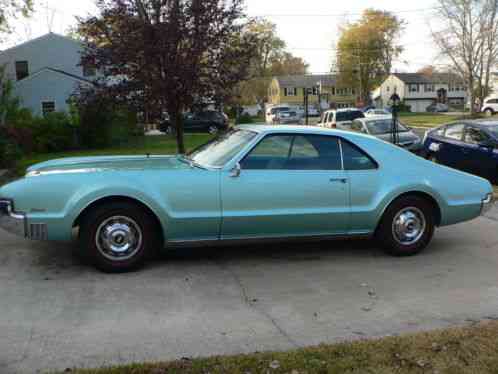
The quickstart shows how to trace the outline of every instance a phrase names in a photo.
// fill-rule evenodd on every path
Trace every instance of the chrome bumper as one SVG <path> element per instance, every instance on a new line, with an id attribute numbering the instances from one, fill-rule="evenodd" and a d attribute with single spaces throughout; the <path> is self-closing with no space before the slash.
<path id="1" fill-rule="evenodd" d="M 13 202 L 10 200 L 4 200 L 0 199 L 0 228 L 8 232 L 18 236 L 26 238 L 27 236 L 27 222 L 26 217 L 24 213 L 15 212 Z"/>
<path id="2" fill-rule="evenodd" d="M 481 207 L 481 215 L 483 215 L 487 213 L 492 207 L 495 201 L 493 194 L 488 194 L 485 199 L 482 200 Z"/>

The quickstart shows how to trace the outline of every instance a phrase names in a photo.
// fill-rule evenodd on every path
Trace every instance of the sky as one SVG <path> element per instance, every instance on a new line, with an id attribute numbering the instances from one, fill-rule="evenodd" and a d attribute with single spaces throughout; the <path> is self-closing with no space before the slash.
<path id="1" fill-rule="evenodd" d="M 402 1 L 386 0 L 309 0 L 305 1 L 289 0 L 246 0 L 247 15 L 267 18 L 276 24 L 279 36 L 286 41 L 288 51 L 304 59 L 309 65 L 309 73 L 324 73 L 330 71 L 340 26 L 356 20 L 364 9 L 372 7 L 393 12 L 406 22 L 406 28 L 400 37 L 401 43 L 405 48 L 404 52 L 394 63 L 393 70 L 399 72 L 413 72 L 429 64 L 438 65 L 438 53 L 431 39 L 431 26 L 434 27 L 434 14 L 435 0 Z M 75 16 L 84 16 L 98 12 L 93 0 L 35 0 L 35 13 L 32 18 L 27 20 L 21 19 L 15 22 L 15 30 L 5 43 L 0 43 L 0 51 L 7 48 L 51 31 L 57 33 L 65 34 L 70 27 L 76 24 Z"/>

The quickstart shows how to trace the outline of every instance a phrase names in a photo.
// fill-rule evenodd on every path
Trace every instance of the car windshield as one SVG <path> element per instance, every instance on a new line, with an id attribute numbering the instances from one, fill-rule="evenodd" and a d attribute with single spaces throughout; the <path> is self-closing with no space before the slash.
<path id="1" fill-rule="evenodd" d="M 202 166 L 219 168 L 223 166 L 245 147 L 253 138 L 257 136 L 256 132 L 245 130 L 231 130 L 231 131 L 221 134 L 188 154 L 188 159 L 197 164 Z"/>
<path id="2" fill-rule="evenodd" d="M 372 121 L 369 121 L 366 123 L 370 134 L 375 135 L 381 135 L 391 133 L 393 128 L 392 124 L 392 120 L 376 120 Z M 409 129 L 399 122 L 397 122 L 398 130 L 400 132 L 407 132 L 410 130 Z"/>
<path id="3" fill-rule="evenodd" d="M 360 111 L 347 111 L 343 112 L 337 112 L 337 122 L 352 121 L 359 118 L 365 118 L 364 114 Z"/>

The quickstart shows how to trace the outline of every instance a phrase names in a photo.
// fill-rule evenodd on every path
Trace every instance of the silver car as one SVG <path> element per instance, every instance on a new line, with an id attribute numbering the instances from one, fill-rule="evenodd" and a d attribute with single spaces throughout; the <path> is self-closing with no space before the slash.
<path id="1" fill-rule="evenodd" d="M 276 114 L 274 121 L 275 124 L 299 124 L 301 119 L 300 115 L 295 111 L 280 111 L 280 112 Z"/>
<path id="2" fill-rule="evenodd" d="M 353 131 L 368 134 L 376 137 L 382 140 L 392 143 L 393 139 L 392 133 L 393 127 L 393 121 L 392 117 L 372 117 L 366 118 L 357 119 L 351 123 L 351 127 L 350 130 Z M 398 140 L 399 138 L 398 145 L 412 152 L 417 153 L 421 151 L 423 147 L 422 139 L 417 135 L 408 127 L 397 120 Z"/>

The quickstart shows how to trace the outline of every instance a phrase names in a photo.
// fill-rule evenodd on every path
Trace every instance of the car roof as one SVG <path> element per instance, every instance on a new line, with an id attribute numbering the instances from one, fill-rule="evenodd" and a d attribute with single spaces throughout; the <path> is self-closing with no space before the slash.
<path id="1" fill-rule="evenodd" d="M 256 132 L 260 134 L 283 133 L 309 134 L 320 135 L 331 135 L 351 137 L 369 137 L 368 135 L 342 130 L 325 128 L 316 126 L 296 125 L 284 125 L 286 126 L 278 125 L 254 124 L 247 125 L 242 125 L 236 126 L 236 129 L 246 130 Z"/>
<path id="2" fill-rule="evenodd" d="M 377 115 L 375 116 L 362 118 L 358 118 L 357 120 L 366 122 L 384 120 L 391 120 L 394 118 L 390 115 Z"/>
<path id="3" fill-rule="evenodd" d="M 356 108 L 339 108 L 341 109 L 337 109 L 327 110 L 326 113 L 333 112 L 338 112 L 336 113 L 344 112 L 348 112 L 357 111 L 361 112 L 361 110 Z"/>

